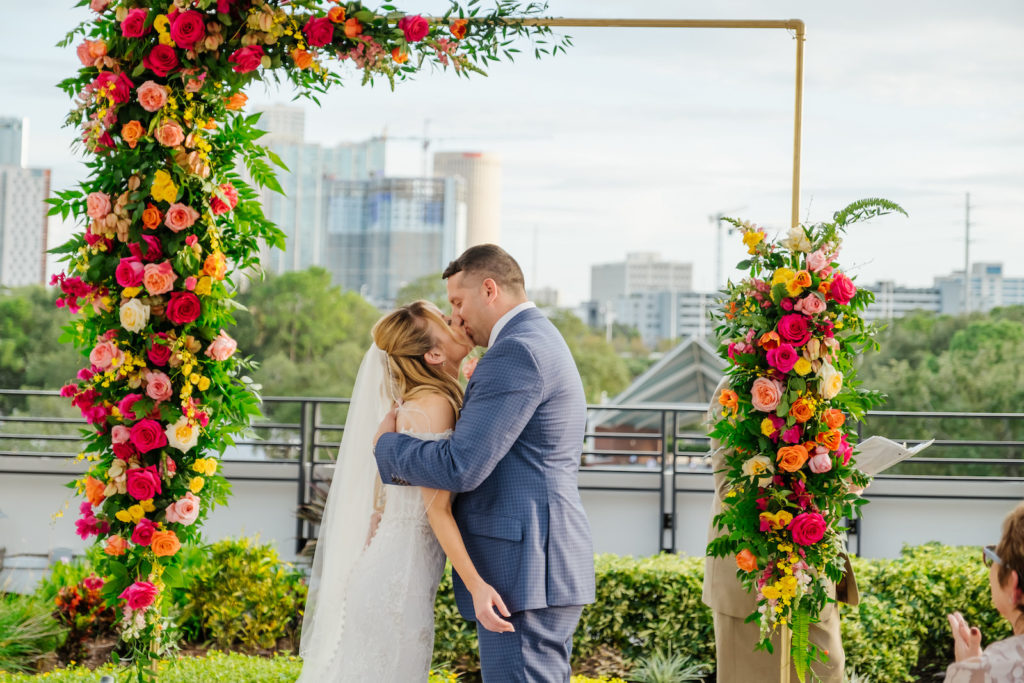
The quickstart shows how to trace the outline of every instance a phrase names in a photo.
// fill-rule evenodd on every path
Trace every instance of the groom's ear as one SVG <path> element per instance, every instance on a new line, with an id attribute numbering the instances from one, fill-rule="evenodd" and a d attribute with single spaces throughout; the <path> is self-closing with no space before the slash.
<path id="1" fill-rule="evenodd" d="M 481 283 L 482 290 L 488 304 L 492 302 L 499 296 L 499 288 L 495 280 L 491 278 L 486 278 Z"/>

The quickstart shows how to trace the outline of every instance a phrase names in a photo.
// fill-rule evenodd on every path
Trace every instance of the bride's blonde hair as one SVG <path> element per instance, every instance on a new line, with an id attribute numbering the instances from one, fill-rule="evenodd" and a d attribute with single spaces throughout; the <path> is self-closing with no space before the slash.
<path id="1" fill-rule="evenodd" d="M 439 393 L 447 399 L 458 417 L 462 405 L 463 391 L 458 381 L 443 371 L 441 366 L 428 364 L 423 356 L 439 343 L 431 334 L 427 321 L 432 320 L 439 324 L 449 335 L 453 333 L 435 305 L 422 299 L 401 307 L 381 318 L 372 329 L 372 336 L 377 346 L 387 354 L 390 375 L 398 398 L 404 401 L 431 391 Z"/>

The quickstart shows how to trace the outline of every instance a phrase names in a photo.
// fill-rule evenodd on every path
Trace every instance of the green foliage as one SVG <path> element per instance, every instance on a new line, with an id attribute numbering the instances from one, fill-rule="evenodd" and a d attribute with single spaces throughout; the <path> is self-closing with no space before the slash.
<path id="1" fill-rule="evenodd" d="M 236 646 L 246 650 L 275 649 L 282 638 L 297 642 L 306 590 L 302 573 L 280 560 L 276 550 L 270 545 L 259 545 L 253 538 L 215 542 L 195 567 L 191 567 L 189 584 L 184 592 L 182 620 L 183 628 L 220 647 Z"/>
<path id="2" fill-rule="evenodd" d="M 23 596 L 0 593 L 0 681 L 4 671 L 15 672 L 29 671 L 34 663 L 41 657 L 56 649 L 65 637 L 66 630 L 50 616 L 51 605 L 33 596 Z"/>
<path id="3" fill-rule="evenodd" d="M 447 290 L 446 281 L 442 279 L 442 273 L 438 272 L 421 277 L 406 284 L 398 290 L 395 302 L 396 306 L 402 306 L 417 300 L 425 300 L 433 302 L 443 311 L 449 311 L 450 307 L 447 297 Z"/>
<path id="4" fill-rule="evenodd" d="M 630 680 L 636 683 L 683 683 L 689 681 L 704 681 L 703 676 L 707 674 L 706 668 L 702 665 L 693 663 L 689 656 L 667 650 L 656 648 L 653 653 L 641 659 L 637 667 L 630 672 Z"/>
<path id="5" fill-rule="evenodd" d="M 625 389 L 632 377 L 625 362 L 606 341 L 603 335 L 592 330 L 577 316 L 570 311 L 558 310 L 549 315 L 551 321 L 563 336 L 573 356 L 582 379 L 587 401 L 593 403 L 599 402 L 603 392 L 612 397 Z"/>

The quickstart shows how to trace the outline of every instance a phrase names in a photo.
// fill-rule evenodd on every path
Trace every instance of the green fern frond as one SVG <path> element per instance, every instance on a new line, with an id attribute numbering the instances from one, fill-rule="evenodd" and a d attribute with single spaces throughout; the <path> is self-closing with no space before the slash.
<path id="1" fill-rule="evenodd" d="M 842 227 L 861 221 L 892 213 L 897 213 L 907 216 L 906 211 L 896 203 L 882 198 L 866 198 L 854 202 L 833 214 L 833 221 L 837 227 Z"/>

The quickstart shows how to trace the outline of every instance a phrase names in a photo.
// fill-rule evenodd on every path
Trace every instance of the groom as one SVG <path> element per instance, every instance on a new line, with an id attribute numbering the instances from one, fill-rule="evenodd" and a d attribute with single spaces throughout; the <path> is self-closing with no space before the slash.
<path id="1" fill-rule="evenodd" d="M 499 246 L 487 244 L 469 248 L 444 271 L 454 325 L 461 325 L 476 345 L 488 347 L 467 387 L 462 412 L 450 441 L 423 441 L 396 433 L 393 412 L 382 422 L 373 451 L 384 483 L 424 486 L 457 492 L 454 513 L 470 556 L 483 579 L 494 587 L 508 608 L 514 632 L 497 633 L 480 624 L 501 622 L 494 612 L 475 615 L 471 595 L 456 574 L 455 599 L 464 618 L 477 621 L 482 674 L 486 683 L 523 682 L 569 683 L 572 637 L 584 605 L 594 601 L 595 581 L 591 532 L 578 492 L 577 475 L 585 433 L 586 407 L 581 380 L 573 359 L 560 333 L 526 297 L 523 274 L 517 262 Z"/>

